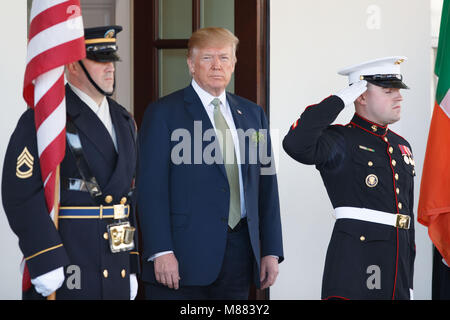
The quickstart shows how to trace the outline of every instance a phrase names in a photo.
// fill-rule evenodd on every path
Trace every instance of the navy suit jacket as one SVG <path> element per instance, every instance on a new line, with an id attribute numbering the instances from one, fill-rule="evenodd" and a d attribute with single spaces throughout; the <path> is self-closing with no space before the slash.
<path id="1" fill-rule="evenodd" d="M 140 151 L 137 182 L 139 191 L 138 198 L 138 209 L 143 241 L 143 281 L 155 282 L 153 263 L 146 260 L 156 253 L 172 249 L 178 261 L 181 285 L 208 285 L 216 279 L 220 271 L 226 245 L 229 207 L 229 187 L 224 165 L 219 163 L 208 164 L 206 158 L 198 156 L 212 149 L 211 143 L 217 143 L 214 134 L 210 141 L 202 138 L 205 131 L 214 129 L 204 107 L 192 86 L 188 86 L 161 99 L 147 107 L 139 135 Z M 262 175 L 261 170 L 274 165 L 271 155 L 270 135 L 266 133 L 249 135 L 241 145 L 241 167 L 249 233 L 254 255 L 255 282 L 258 286 L 260 258 L 267 255 L 279 256 L 279 263 L 283 260 L 282 238 L 277 180 L 275 173 L 268 175 Z M 247 100 L 227 92 L 227 100 L 231 109 L 236 128 L 244 131 L 268 129 L 268 123 L 262 108 Z M 268 147 L 269 163 L 258 156 L 252 161 L 252 149 L 258 149 L 264 145 Z M 185 161 L 181 163 L 177 160 L 171 161 L 180 155 Z"/>

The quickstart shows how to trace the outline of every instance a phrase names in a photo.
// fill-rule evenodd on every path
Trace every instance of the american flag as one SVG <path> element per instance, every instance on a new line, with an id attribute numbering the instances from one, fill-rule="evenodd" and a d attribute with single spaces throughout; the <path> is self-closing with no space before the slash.
<path id="1" fill-rule="evenodd" d="M 65 133 L 66 115 L 64 77 L 64 65 L 85 58 L 84 31 L 79 0 L 35 0 L 32 4 L 30 16 L 29 40 L 27 48 L 27 64 L 25 72 L 23 94 L 25 101 L 35 112 L 35 122 L 37 137 L 38 151 L 47 207 L 50 214 L 54 220 L 59 204 L 59 191 L 54 187 L 57 180 L 57 169 L 65 154 Z M 27 269 L 25 265 L 23 284 L 23 290 L 26 291 L 31 285 Z"/>

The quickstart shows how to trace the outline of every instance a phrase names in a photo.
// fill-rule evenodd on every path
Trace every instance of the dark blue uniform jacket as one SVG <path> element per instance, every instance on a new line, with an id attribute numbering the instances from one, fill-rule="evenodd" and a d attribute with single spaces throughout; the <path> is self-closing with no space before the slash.
<path id="1" fill-rule="evenodd" d="M 2 200 L 11 228 L 18 237 L 20 248 L 24 256 L 31 278 L 35 278 L 56 268 L 65 266 L 66 280 L 72 281 L 72 285 L 63 284 L 56 294 L 57 299 L 130 299 L 129 274 L 138 272 L 138 253 L 137 248 L 127 252 L 111 253 L 106 233 L 108 224 L 114 223 L 114 219 L 60 219 L 58 231 L 48 213 L 45 202 L 43 183 L 40 170 L 33 110 L 29 109 L 21 117 L 9 143 L 4 162 L 2 185 Z M 78 131 L 86 160 L 103 193 L 99 204 L 90 196 L 89 192 L 61 189 L 60 206 L 110 206 L 118 203 L 124 196 L 132 207 L 129 219 L 132 226 L 136 226 L 134 212 L 135 195 L 129 194 L 134 179 L 137 157 L 134 120 L 126 110 L 114 101 L 108 98 L 110 112 L 117 138 L 118 152 L 116 152 L 110 135 L 96 114 L 74 94 L 70 87 L 66 85 L 66 104 L 67 114 L 72 120 Z M 67 145 L 66 154 L 61 166 L 61 180 L 68 178 L 81 178 L 75 159 Z M 17 160 L 25 147 L 34 159 L 32 175 L 26 178 L 19 178 L 17 174 Z M 75 279 L 69 279 L 78 266 L 81 277 L 79 286 L 74 289 Z M 112 203 L 106 203 L 104 199 L 108 195 L 112 196 Z"/>

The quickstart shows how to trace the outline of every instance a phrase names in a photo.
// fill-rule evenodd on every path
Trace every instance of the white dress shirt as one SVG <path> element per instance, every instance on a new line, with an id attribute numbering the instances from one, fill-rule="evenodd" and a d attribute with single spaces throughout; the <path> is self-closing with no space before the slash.
<path id="1" fill-rule="evenodd" d="M 72 90 L 85 104 L 89 106 L 92 111 L 97 115 L 109 133 L 112 139 L 116 151 L 118 152 L 116 135 L 110 114 L 108 101 L 105 96 L 99 106 L 89 95 L 88 95 L 81 90 L 74 86 L 69 83 Z"/>
<path id="2" fill-rule="evenodd" d="M 241 218 L 246 217 L 245 200 L 244 195 L 243 182 L 241 168 L 241 164 L 239 143 L 239 139 L 229 104 L 228 104 L 225 90 L 220 96 L 216 97 L 212 95 L 203 89 L 198 85 L 194 79 L 192 81 L 192 85 L 195 91 L 199 97 L 207 113 L 213 127 L 216 131 L 214 117 L 214 107 L 211 102 L 217 97 L 220 101 L 220 109 L 227 123 L 231 133 L 233 140 L 235 149 L 235 153 L 238 166 L 239 176 L 240 197 L 241 207 Z M 174 251 L 165 251 L 163 252 L 157 253 L 151 256 L 147 261 L 152 261 L 156 258 L 165 254 L 171 253 Z"/>

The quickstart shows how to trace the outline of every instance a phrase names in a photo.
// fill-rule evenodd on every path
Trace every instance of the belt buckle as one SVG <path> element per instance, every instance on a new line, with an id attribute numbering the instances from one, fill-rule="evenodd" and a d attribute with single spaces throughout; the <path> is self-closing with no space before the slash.
<path id="1" fill-rule="evenodd" d="M 114 214 L 113 218 L 116 220 L 124 219 L 126 217 L 125 210 L 125 206 L 123 204 L 113 205 Z"/>
<path id="2" fill-rule="evenodd" d="M 131 226 L 129 222 L 123 222 L 121 223 L 117 223 L 108 225 L 107 228 L 109 236 L 110 248 L 112 253 L 116 253 L 124 251 L 131 251 L 134 247 L 134 238 L 135 228 Z"/>
<path id="3" fill-rule="evenodd" d="M 397 214 L 396 217 L 396 222 L 395 227 L 403 229 L 409 229 L 410 225 L 410 217 L 407 215 Z"/>

